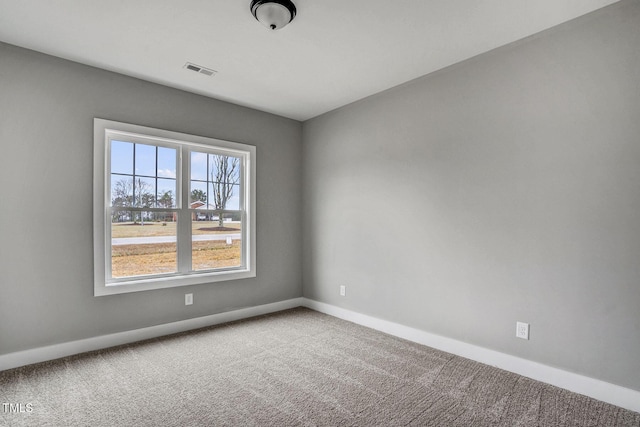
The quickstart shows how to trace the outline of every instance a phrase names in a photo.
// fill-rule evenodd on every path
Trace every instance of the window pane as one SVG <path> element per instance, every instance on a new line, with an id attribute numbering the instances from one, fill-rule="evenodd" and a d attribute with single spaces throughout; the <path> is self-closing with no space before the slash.
<path id="1" fill-rule="evenodd" d="M 209 194 L 211 198 L 210 203 L 212 209 L 229 210 L 239 210 L 239 185 L 233 185 L 225 183 L 209 183 Z"/>
<path id="2" fill-rule="evenodd" d="M 116 207 L 132 206 L 133 200 L 133 181 L 130 177 L 119 175 L 115 175 L 111 174 L 111 206 Z"/>
<path id="3" fill-rule="evenodd" d="M 157 179 L 157 207 L 166 208 L 172 208 L 176 206 L 176 180 L 168 179 Z"/>
<path id="4" fill-rule="evenodd" d="M 144 178 L 136 177 L 134 181 L 134 207 L 153 207 L 155 202 L 155 179 L 151 178 Z"/>
<path id="5" fill-rule="evenodd" d="M 176 178 L 176 168 L 177 150 L 172 148 L 158 147 L 158 154 L 157 176 L 165 178 Z"/>
<path id="6" fill-rule="evenodd" d="M 172 273 L 177 271 L 176 223 L 172 212 L 145 212 L 117 211 L 112 216 L 112 239 L 111 243 L 112 267 L 112 277 L 115 278 Z"/>
<path id="7" fill-rule="evenodd" d="M 126 174 L 131 175 L 133 172 L 133 144 L 128 142 L 115 141 L 111 141 L 111 172 L 114 173 Z"/>
<path id="8" fill-rule="evenodd" d="M 197 271 L 224 268 L 242 267 L 242 233 L 241 214 L 224 214 L 221 221 L 217 215 L 204 212 L 194 212 L 192 224 L 192 270 Z"/>
<path id="9" fill-rule="evenodd" d="M 156 147 L 154 146 L 136 143 L 135 146 L 135 175 L 156 176 Z"/>
<path id="10" fill-rule="evenodd" d="M 191 152 L 191 180 L 207 181 L 207 154 L 199 152 Z"/>
<path id="11" fill-rule="evenodd" d="M 208 196 L 207 193 L 207 187 L 206 183 L 197 181 L 191 181 L 190 201 L 190 208 L 194 208 L 203 207 L 207 209 Z M 201 202 L 203 203 L 196 203 Z"/>
<path id="12" fill-rule="evenodd" d="M 232 189 L 231 194 L 228 200 L 227 199 L 226 209 L 231 210 L 240 210 L 240 189 L 239 185 L 233 185 Z"/>
<path id="13" fill-rule="evenodd" d="M 228 156 L 209 154 L 209 174 L 208 179 L 212 182 L 236 184 L 239 183 L 240 169 L 240 158 Z"/>

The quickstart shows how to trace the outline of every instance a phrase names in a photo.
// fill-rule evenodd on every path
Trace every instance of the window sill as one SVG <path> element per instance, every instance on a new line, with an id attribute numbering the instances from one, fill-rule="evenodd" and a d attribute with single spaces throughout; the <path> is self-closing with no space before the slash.
<path id="1" fill-rule="evenodd" d="M 99 284 L 97 280 L 94 289 L 94 296 L 102 296 L 169 288 L 202 284 L 233 280 L 243 279 L 256 277 L 255 271 L 247 269 L 211 272 L 207 273 L 195 273 L 187 275 L 171 276 L 147 278 L 143 278 Z"/>

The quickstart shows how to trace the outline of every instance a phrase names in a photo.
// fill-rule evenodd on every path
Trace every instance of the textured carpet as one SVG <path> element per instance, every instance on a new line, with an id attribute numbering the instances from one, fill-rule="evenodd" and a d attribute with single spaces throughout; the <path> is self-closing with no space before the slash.
<path id="1" fill-rule="evenodd" d="M 0 407 L 0 426 L 311 426 L 315 425 L 342 426 L 640 426 L 640 414 L 491 367 L 407 341 L 306 309 L 301 308 L 237 322 L 0 372 L 0 403 L 12 403 L 13 407 Z"/>

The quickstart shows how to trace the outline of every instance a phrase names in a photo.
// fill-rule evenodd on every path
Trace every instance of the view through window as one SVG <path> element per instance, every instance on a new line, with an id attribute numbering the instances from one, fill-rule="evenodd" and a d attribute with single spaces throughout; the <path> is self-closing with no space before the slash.
<path id="1" fill-rule="evenodd" d="M 253 274 L 253 234 L 249 234 L 252 217 L 251 168 L 253 147 L 223 141 L 206 139 L 210 144 L 165 138 L 169 132 L 156 130 L 158 135 L 138 134 L 104 127 L 103 141 L 104 165 L 103 174 L 105 191 L 103 195 L 96 194 L 95 205 L 103 196 L 105 217 L 103 246 L 104 250 L 104 283 L 95 285 L 103 289 L 96 294 L 126 292 L 120 285 L 143 285 L 144 289 L 190 284 L 212 279 L 194 280 L 195 275 L 224 273 L 226 279 L 236 278 L 228 274 L 236 271 Z M 104 292 L 110 286 L 119 286 L 118 292 Z M 155 279 L 160 286 L 152 286 Z M 250 151 L 238 149 L 250 147 Z"/>
<path id="2" fill-rule="evenodd" d="M 110 140 L 111 163 L 110 174 L 111 204 L 111 277 L 116 278 L 177 272 L 177 227 L 176 202 L 178 149 L 116 140 Z"/>

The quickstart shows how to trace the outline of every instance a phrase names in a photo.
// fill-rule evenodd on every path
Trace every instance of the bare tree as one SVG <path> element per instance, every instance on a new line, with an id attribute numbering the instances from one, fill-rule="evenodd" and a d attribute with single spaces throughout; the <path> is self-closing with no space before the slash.
<path id="1" fill-rule="evenodd" d="M 155 203 L 156 198 L 152 191 L 154 186 L 142 180 L 142 178 L 137 177 L 134 182 L 134 193 L 133 197 L 134 201 L 136 207 L 140 207 L 144 208 L 153 207 Z M 139 212 L 141 223 L 144 226 L 144 212 Z"/>
<path id="2" fill-rule="evenodd" d="M 111 200 L 112 207 L 117 208 L 128 207 L 133 205 L 133 179 L 124 178 L 115 182 L 112 189 Z M 117 222 L 128 220 L 129 216 L 126 212 L 119 210 L 114 210 L 112 217 L 112 221 Z"/>
<path id="3" fill-rule="evenodd" d="M 112 205 L 115 208 L 130 207 L 154 207 L 156 197 L 153 193 L 153 186 L 139 178 L 122 178 L 114 183 L 111 196 L 112 200 Z M 114 212 L 113 220 L 123 220 L 123 210 L 118 210 Z M 142 213 L 139 213 L 141 221 L 145 222 Z M 131 215 L 135 217 L 132 213 Z"/>
<path id="4" fill-rule="evenodd" d="M 240 177 L 239 171 L 240 167 L 239 158 L 221 155 L 214 155 L 212 159 L 211 166 L 210 175 L 213 186 L 213 200 L 216 210 L 224 210 L 229 199 L 232 197 L 235 186 L 239 183 Z M 223 227 L 223 214 L 219 212 L 218 223 L 218 227 Z"/>
<path id="5" fill-rule="evenodd" d="M 153 207 L 155 200 L 155 196 L 153 193 L 153 186 L 139 177 L 135 179 L 134 194 L 135 207 Z"/>
<path id="6" fill-rule="evenodd" d="M 129 179 L 123 178 L 114 183 L 111 196 L 112 198 L 112 207 L 123 207 L 132 205 L 133 197 L 133 180 Z"/>

